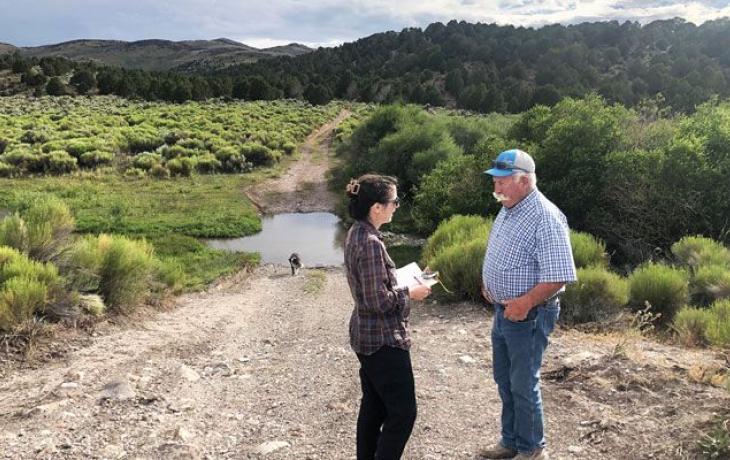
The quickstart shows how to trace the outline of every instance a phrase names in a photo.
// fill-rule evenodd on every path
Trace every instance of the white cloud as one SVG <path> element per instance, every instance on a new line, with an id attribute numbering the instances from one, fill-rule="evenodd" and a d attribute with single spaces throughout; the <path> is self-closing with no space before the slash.
<path id="1" fill-rule="evenodd" d="M 589 20 L 636 20 L 644 23 L 652 20 L 679 17 L 698 24 L 708 20 L 730 15 L 728 0 L 435 0 L 428 1 L 418 0 L 272 0 L 265 1 L 207 0 L 33 0 L 22 1 L 0 0 L 0 41 L 25 46 L 51 43 L 80 38 L 102 38 L 128 40 L 155 38 L 176 40 L 226 37 L 259 47 L 299 42 L 310 46 L 338 44 L 388 30 L 400 30 L 406 27 L 424 27 L 434 21 L 447 22 L 452 19 L 476 22 L 537 26 L 553 23 L 569 24 Z"/>

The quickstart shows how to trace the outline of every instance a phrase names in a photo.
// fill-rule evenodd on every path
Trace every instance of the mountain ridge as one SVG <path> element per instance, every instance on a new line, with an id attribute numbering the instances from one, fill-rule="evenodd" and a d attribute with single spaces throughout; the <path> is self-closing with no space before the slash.
<path id="1" fill-rule="evenodd" d="M 226 38 L 222 37 L 210 40 L 191 40 L 175 41 L 160 39 L 147 39 L 132 41 L 97 39 L 76 39 L 58 43 L 31 47 L 18 47 L 11 44 L 0 43 L 0 53 L 20 52 L 25 57 L 63 57 L 76 61 L 95 61 L 103 64 L 150 71 L 168 71 L 197 72 L 222 69 L 232 65 L 255 62 L 261 59 L 283 56 L 296 56 L 310 52 L 312 49 L 297 43 L 260 49 Z"/>

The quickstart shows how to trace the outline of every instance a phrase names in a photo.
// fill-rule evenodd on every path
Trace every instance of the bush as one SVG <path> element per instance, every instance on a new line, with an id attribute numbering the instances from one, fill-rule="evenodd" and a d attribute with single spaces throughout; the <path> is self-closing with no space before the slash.
<path id="1" fill-rule="evenodd" d="M 708 331 L 708 338 L 712 344 L 725 347 L 730 346 L 730 299 L 725 299 L 714 302 L 710 308 L 711 319 Z"/>
<path id="2" fill-rule="evenodd" d="M 27 254 L 29 246 L 29 241 L 28 230 L 25 222 L 17 213 L 6 217 L 0 222 L 0 246 L 5 246 L 10 247 Z"/>
<path id="3" fill-rule="evenodd" d="M 677 314 L 673 323 L 675 330 L 681 343 L 687 346 L 699 346 L 708 344 L 709 340 L 707 336 L 707 332 L 711 319 L 711 313 L 707 310 L 688 307 L 683 307 Z"/>
<path id="4" fill-rule="evenodd" d="M 578 282 L 567 284 L 566 291 L 562 296 L 561 307 L 561 320 L 568 324 L 575 324 L 605 320 L 620 312 L 621 308 L 626 305 L 629 299 L 629 286 L 627 280 L 599 266 L 594 265 L 589 267 L 578 269 Z"/>
<path id="5" fill-rule="evenodd" d="M 686 304 L 688 299 L 688 274 L 683 270 L 673 268 L 663 264 L 648 263 L 637 268 L 629 277 L 630 289 L 630 305 L 641 308 L 648 302 L 652 307 L 652 312 L 661 314 L 659 321 L 666 324 L 671 322 L 679 308 Z"/>
<path id="6" fill-rule="evenodd" d="M 182 158 L 176 158 L 168 161 L 166 165 L 172 175 L 183 176 L 190 177 L 195 171 L 197 163 L 197 158 L 184 157 Z"/>
<path id="7" fill-rule="evenodd" d="M 222 166 L 221 162 L 212 154 L 206 154 L 197 158 L 197 162 L 196 167 L 197 171 L 201 173 L 212 173 L 216 172 L 220 170 Z"/>
<path id="8" fill-rule="evenodd" d="M 60 200 L 52 196 L 44 196 L 33 201 L 25 212 L 21 213 L 28 230 L 28 253 L 31 258 L 38 260 L 47 261 L 57 256 L 66 244 L 69 236 L 75 228 L 75 221 L 68 207 Z"/>
<path id="9" fill-rule="evenodd" d="M 134 167 L 147 171 L 149 171 L 153 167 L 162 163 L 162 156 L 157 153 L 144 152 L 134 157 L 133 163 Z"/>
<path id="10" fill-rule="evenodd" d="M 570 236 L 572 251 L 575 264 L 577 268 L 585 268 L 593 266 L 604 267 L 608 267 L 608 258 L 605 243 L 592 235 L 583 232 L 571 231 Z"/>
<path id="11" fill-rule="evenodd" d="M 99 150 L 94 150 L 85 152 L 79 156 L 79 164 L 83 167 L 89 168 L 93 168 L 99 166 L 108 165 L 112 163 L 113 159 L 113 153 L 111 152 Z"/>
<path id="12" fill-rule="evenodd" d="M 165 179 L 170 177 L 170 170 L 167 168 L 159 164 L 156 164 L 158 165 L 154 165 L 149 171 L 149 174 L 154 177 L 160 179 Z"/>
<path id="13" fill-rule="evenodd" d="M 87 294 L 79 296 L 79 306 L 86 312 L 94 316 L 101 316 L 105 313 L 106 307 L 101 297 L 97 295 L 93 294 Z"/>
<path id="14" fill-rule="evenodd" d="M 15 249 L 0 245 L 0 330 L 8 331 L 13 327 L 31 318 L 34 313 L 42 313 L 46 306 L 52 301 L 60 285 L 60 279 L 56 267 L 50 264 L 44 264 L 32 260 Z"/>
<path id="15" fill-rule="evenodd" d="M 280 159 L 280 152 L 274 151 L 263 145 L 258 143 L 250 143 L 248 144 L 244 144 L 241 148 L 241 152 L 245 158 L 255 166 L 272 166 Z"/>
<path id="16" fill-rule="evenodd" d="M 442 223 L 428 240 L 423 251 L 422 264 L 440 272 L 442 283 L 458 297 L 474 300 L 480 298 L 481 276 L 481 270 L 487 240 L 493 220 L 475 216 L 461 216 L 457 215 Z"/>
<path id="17" fill-rule="evenodd" d="M 291 155 L 295 153 L 296 149 L 296 145 L 292 142 L 284 142 L 281 147 L 285 155 Z"/>
<path id="18" fill-rule="evenodd" d="M 725 266 L 730 268 L 730 250 L 720 243 L 712 239 L 699 236 L 686 236 L 679 241 L 673 244 L 671 248 L 672 254 L 684 265 L 691 267 L 696 267 L 708 265 Z"/>
<path id="19" fill-rule="evenodd" d="M 477 216 L 467 216 L 455 215 L 440 224 L 436 230 L 428 239 L 423 251 L 422 261 L 424 265 L 429 265 L 432 259 L 445 248 L 450 246 L 468 242 L 475 239 L 481 239 L 485 245 L 486 243 L 494 220 Z"/>
<path id="20" fill-rule="evenodd" d="M 17 172 L 17 168 L 14 166 L 3 161 L 0 161 L 0 177 L 8 178 L 9 177 L 13 177 Z"/>
<path id="21" fill-rule="evenodd" d="M 469 155 L 450 158 L 439 163 L 431 172 L 424 176 L 414 196 L 412 217 L 418 231 L 427 234 L 433 232 L 438 224 L 453 215 L 476 215 L 485 213 L 488 209 L 497 210 L 497 204 L 492 198 L 490 189 L 485 176 L 482 172 L 486 168 L 485 160 Z"/>
<path id="22" fill-rule="evenodd" d="M 136 241 L 120 236 L 111 237 L 106 235 L 101 235 L 99 239 L 102 258 L 100 269 L 100 293 L 110 307 L 116 311 L 129 312 L 139 304 L 148 291 L 150 278 L 155 262 L 152 253 L 152 247 L 145 241 Z"/>
<path id="23" fill-rule="evenodd" d="M 37 312 L 42 312 L 47 302 L 47 287 L 40 282 L 35 280 L 24 278 L 14 278 L 4 283 L 0 290 L 0 330 L 9 331 L 15 326 L 21 324 L 30 319 Z"/>
<path id="24" fill-rule="evenodd" d="M 428 266 L 433 270 L 440 272 L 440 279 L 449 290 L 457 297 L 477 301 L 481 296 L 481 270 L 485 251 L 486 241 L 478 238 L 468 242 L 446 247 L 434 256 Z"/>
<path id="25" fill-rule="evenodd" d="M 698 267 L 690 281 L 690 289 L 694 300 L 698 303 L 707 305 L 713 301 L 719 299 L 730 298 L 730 267 L 715 265 L 706 265 Z"/>
<path id="26" fill-rule="evenodd" d="M 53 174 L 62 174 L 69 173 L 78 169 L 78 160 L 70 155 L 66 152 L 61 150 L 62 151 L 54 151 L 48 154 L 46 172 Z"/>

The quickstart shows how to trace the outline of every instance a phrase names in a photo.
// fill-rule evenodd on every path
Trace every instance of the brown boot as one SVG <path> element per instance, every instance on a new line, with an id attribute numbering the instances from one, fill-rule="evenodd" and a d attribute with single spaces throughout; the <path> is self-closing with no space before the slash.
<path id="1" fill-rule="evenodd" d="M 479 458 L 486 459 L 511 459 L 515 457 L 518 453 L 515 449 L 511 449 L 503 446 L 501 442 L 490 448 L 483 449 L 478 452 Z"/>
<path id="2" fill-rule="evenodd" d="M 513 460 L 549 460 L 549 457 L 545 449 L 537 449 L 529 453 L 519 453 Z"/>

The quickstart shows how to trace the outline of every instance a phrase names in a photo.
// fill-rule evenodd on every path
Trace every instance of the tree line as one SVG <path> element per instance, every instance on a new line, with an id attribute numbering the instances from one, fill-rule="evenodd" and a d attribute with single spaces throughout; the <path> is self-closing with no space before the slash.
<path id="1" fill-rule="evenodd" d="M 700 26 L 675 18 L 642 25 L 636 22 L 603 22 L 546 26 L 539 29 L 452 21 L 447 24 L 433 23 L 424 29 L 416 28 L 381 33 L 333 48 L 324 48 L 296 57 L 282 57 L 229 67 L 220 71 L 188 76 L 167 72 L 149 72 L 108 67 L 92 63 L 75 63 L 59 58 L 23 58 L 20 54 L 0 56 L 0 70 L 10 68 L 21 75 L 24 83 L 48 94 L 93 92 L 146 99 L 178 102 L 223 97 L 257 100 L 296 98 L 319 104 L 335 99 L 382 103 L 409 102 L 464 109 L 479 112 L 519 113 L 536 105 L 553 105 L 565 97 L 579 97 L 594 92 L 610 101 L 631 107 L 661 95 L 663 106 L 677 112 L 693 112 L 696 106 L 715 96 L 727 97 L 730 92 L 730 19 L 708 21 Z M 67 85 L 61 77 L 63 70 L 74 73 Z"/>

